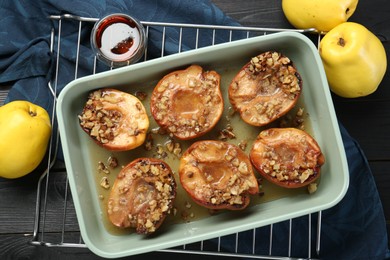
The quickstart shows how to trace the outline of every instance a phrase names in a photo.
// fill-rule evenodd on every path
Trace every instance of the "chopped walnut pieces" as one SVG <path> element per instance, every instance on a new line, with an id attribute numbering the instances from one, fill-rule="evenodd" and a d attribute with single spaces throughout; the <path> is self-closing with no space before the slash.
<path id="1" fill-rule="evenodd" d="M 235 113 L 236 112 L 234 108 L 233 107 L 229 107 L 228 110 L 228 115 L 227 115 L 229 118 L 233 116 Z"/>
<path id="2" fill-rule="evenodd" d="M 249 170 L 247 164 L 245 162 L 241 161 L 239 164 L 238 169 L 239 172 L 243 174 L 248 174 L 249 172 Z"/>
<path id="3" fill-rule="evenodd" d="M 188 210 L 189 209 L 193 206 L 187 201 L 185 202 L 185 206 Z"/>
<path id="4" fill-rule="evenodd" d="M 153 135 L 150 133 L 148 133 L 146 137 L 146 139 L 144 145 L 145 150 L 149 151 L 152 150 L 153 146 Z"/>
<path id="5" fill-rule="evenodd" d="M 282 118 L 281 119 L 278 126 L 284 128 L 291 127 L 297 128 L 301 130 L 305 130 L 305 125 L 306 117 L 309 115 L 303 111 L 305 111 L 303 107 L 299 107 L 296 111 L 295 114 L 291 113 L 288 114 Z"/>
<path id="6" fill-rule="evenodd" d="M 245 151 L 248 143 L 247 140 L 243 140 L 237 145 L 239 146 L 241 150 Z"/>
<path id="7" fill-rule="evenodd" d="M 219 140 L 226 141 L 228 139 L 235 139 L 236 137 L 236 135 L 234 134 L 232 126 L 229 123 L 225 128 L 219 131 L 219 135 L 218 138 Z"/>
<path id="8" fill-rule="evenodd" d="M 102 177 L 102 178 L 100 182 L 100 186 L 104 188 L 105 189 L 109 189 L 110 187 L 109 181 L 107 177 L 106 176 Z"/>
<path id="9" fill-rule="evenodd" d="M 116 129 L 121 119 L 122 115 L 121 111 L 115 110 L 106 110 L 102 104 L 103 100 L 114 104 L 119 101 L 114 99 L 111 95 L 105 95 L 102 90 L 98 90 L 91 93 L 82 114 L 78 116 L 80 120 L 80 125 L 92 136 L 98 141 L 105 143 L 114 139 L 117 134 L 117 130 Z"/>
<path id="10" fill-rule="evenodd" d="M 249 124 L 256 126 L 263 126 L 281 117 L 294 107 L 301 92 L 302 85 L 302 81 L 296 69 L 293 65 L 290 59 L 277 52 L 269 51 L 252 58 L 235 77 L 231 83 L 229 89 L 229 99 L 234 109 L 239 112 L 243 120 Z"/>
<path id="11" fill-rule="evenodd" d="M 295 127 L 299 129 L 304 130 L 305 128 L 305 118 L 304 108 L 299 108 L 296 113 L 296 115 L 293 121 L 293 127 Z"/>
<path id="12" fill-rule="evenodd" d="M 173 152 L 174 147 L 174 143 L 173 140 L 169 140 L 168 143 L 167 141 L 165 145 L 166 147 L 169 152 Z"/>
<path id="13" fill-rule="evenodd" d="M 105 169 L 106 169 L 106 168 L 105 164 L 101 161 L 99 161 L 98 164 L 98 170 L 101 171 Z"/>
<path id="14" fill-rule="evenodd" d="M 118 159 L 116 157 L 112 156 L 110 156 L 107 161 L 110 168 L 111 167 L 113 169 L 115 169 L 118 165 Z"/>
<path id="15" fill-rule="evenodd" d="M 219 131 L 218 139 L 222 141 L 226 141 L 227 140 L 227 136 L 225 135 L 223 131 Z"/>
<path id="16" fill-rule="evenodd" d="M 301 117 L 303 116 L 304 109 L 303 108 L 299 108 L 296 114 L 296 116 Z"/>
<path id="17" fill-rule="evenodd" d="M 168 155 L 166 151 L 165 151 L 163 146 L 160 144 L 159 143 L 156 147 L 157 157 L 159 158 L 163 158 L 163 159 L 167 157 Z"/>
<path id="18" fill-rule="evenodd" d="M 182 150 L 180 144 L 181 143 L 175 143 L 174 146 L 173 150 L 173 154 L 177 156 L 178 157 L 180 157 Z"/>
<path id="19" fill-rule="evenodd" d="M 188 221 L 189 219 L 190 213 L 188 211 L 184 210 L 181 212 L 181 217 L 184 221 Z"/>
<path id="20" fill-rule="evenodd" d="M 299 84 L 300 78 L 296 74 L 296 70 L 293 66 L 290 59 L 276 52 L 266 52 L 252 58 L 248 67 L 248 72 L 254 75 L 261 75 L 261 79 L 275 78 L 278 82 L 282 83 L 282 90 L 289 94 L 289 93 L 296 94 L 301 90 Z M 269 83 L 269 80 L 264 82 Z"/>
<path id="21" fill-rule="evenodd" d="M 144 101 L 146 99 L 147 95 L 147 93 L 142 91 L 137 91 L 136 90 L 135 95 L 139 100 Z"/>
<path id="22" fill-rule="evenodd" d="M 112 188 L 107 204 L 107 211 L 109 219 L 115 226 L 122 227 L 134 227 L 139 234 L 147 234 L 155 232 L 173 208 L 173 203 L 176 196 L 176 184 L 172 171 L 166 163 L 161 160 L 153 158 L 139 158 L 125 166 L 118 175 Z"/>
<path id="23" fill-rule="evenodd" d="M 310 183 L 308 186 L 308 190 L 309 194 L 312 194 L 316 192 L 317 190 L 317 183 Z"/>
<path id="24" fill-rule="evenodd" d="M 160 80 L 152 92 L 151 103 L 151 112 L 153 117 L 159 126 L 169 132 L 170 135 L 181 140 L 189 140 L 205 134 L 213 128 L 219 120 L 222 115 L 223 109 L 223 100 L 220 88 L 220 77 L 218 73 L 214 71 L 203 71 L 203 68 L 197 65 L 193 65 L 184 70 L 176 71 L 168 74 Z"/>
<path id="25" fill-rule="evenodd" d="M 110 172 L 108 168 L 107 169 L 106 165 L 101 161 L 98 162 L 98 168 L 97 166 L 98 171 L 106 174 L 109 174 Z"/>

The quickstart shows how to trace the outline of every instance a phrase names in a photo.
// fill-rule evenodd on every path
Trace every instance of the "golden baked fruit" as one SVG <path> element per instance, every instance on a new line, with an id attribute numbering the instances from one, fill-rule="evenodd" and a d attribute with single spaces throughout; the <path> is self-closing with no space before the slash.
<path id="1" fill-rule="evenodd" d="M 214 71 L 204 71 L 203 68 L 197 65 L 190 65 L 187 69 L 174 71 L 163 77 L 154 88 L 151 98 L 151 112 L 158 125 L 180 140 L 189 140 L 203 135 L 211 130 L 218 122 L 223 112 L 224 105 L 222 95 L 220 88 L 220 75 Z"/>
<path id="2" fill-rule="evenodd" d="M 269 51 L 260 54 L 252 58 L 235 76 L 230 85 L 228 90 L 230 102 L 235 110 L 238 111 L 241 117 L 246 123 L 256 126 L 262 126 L 268 124 L 284 115 L 294 107 L 300 95 L 302 87 L 302 81 L 300 75 L 289 58 L 278 52 L 273 51 Z"/>
<path id="3" fill-rule="evenodd" d="M 108 150 L 117 151 L 124 151 L 133 149 L 141 145 L 145 140 L 147 131 L 149 127 L 149 119 L 144 106 L 138 98 L 128 93 L 113 89 L 99 89 L 90 93 L 81 115 L 79 115 L 80 125 L 82 128 L 95 142 Z"/>
<path id="4" fill-rule="evenodd" d="M 246 208 L 250 201 L 250 194 L 255 194 L 259 193 L 258 183 L 248 156 L 239 148 L 235 145 L 223 141 L 206 140 L 193 143 L 185 152 L 180 160 L 179 173 L 181 183 L 184 189 L 197 204 L 210 209 L 217 209 L 240 210 Z"/>
<path id="5" fill-rule="evenodd" d="M 297 188 L 305 186 L 317 180 L 320 176 L 320 167 L 325 163 L 325 158 L 316 140 L 307 133 L 301 130 L 294 128 L 271 128 L 260 132 L 252 147 L 249 156 L 253 165 L 265 179 L 280 186 L 288 188 Z"/>
<path id="6" fill-rule="evenodd" d="M 135 228 L 136 232 L 140 234 L 147 234 L 155 232 L 161 225 L 172 208 L 176 195 L 176 183 L 171 168 L 162 160 L 151 158 L 139 158 L 126 165 L 120 172 L 115 181 L 109 196 L 107 209 L 108 217 L 112 224 L 121 228 Z"/>

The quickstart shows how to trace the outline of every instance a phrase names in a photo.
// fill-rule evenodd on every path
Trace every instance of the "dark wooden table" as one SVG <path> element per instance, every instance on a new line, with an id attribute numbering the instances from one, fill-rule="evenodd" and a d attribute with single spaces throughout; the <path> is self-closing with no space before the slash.
<path id="1" fill-rule="evenodd" d="M 333 96 L 337 115 L 340 121 L 360 144 L 368 159 L 381 197 L 387 222 L 387 229 L 389 233 L 390 209 L 390 142 L 388 136 L 390 132 L 390 75 L 388 71 L 378 90 L 373 94 L 363 98 L 347 99 Z M 38 172 L 21 179 L 15 180 L 0 179 L 0 259 L 100 259 L 85 248 L 63 247 L 32 246 L 28 242 L 32 240 L 37 194 L 37 183 L 39 176 Z M 213 2 L 229 15 L 239 21 L 242 25 L 279 28 L 291 28 L 284 16 L 281 9 L 281 1 L 267 0 L 249 0 L 245 1 L 227 0 L 214 0 Z M 74 213 L 68 212 L 65 220 L 52 221 L 51 217 L 59 214 L 64 215 L 64 197 L 66 187 L 66 176 L 64 167 L 59 163 L 51 173 L 49 188 L 50 197 L 47 198 L 53 206 L 46 209 L 47 219 L 45 235 L 45 240 L 51 241 L 61 237 L 62 226 L 66 227 L 66 239 L 78 241 L 79 235 L 76 217 Z M 362 23 L 381 38 L 388 53 L 390 53 L 390 2 L 386 0 L 360 0 L 357 12 L 350 20 Z M 163 256 L 167 257 L 166 253 L 155 253 L 131 257 L 129 259 L 144 259 Z M 198 256 L 172 254 L 168 257 L 180 258 L 201 259 Z M 211 259 L 211 256 L 203 256 L 202 259 Z M 71 198 L 65 198 L 71 206 Z"/>

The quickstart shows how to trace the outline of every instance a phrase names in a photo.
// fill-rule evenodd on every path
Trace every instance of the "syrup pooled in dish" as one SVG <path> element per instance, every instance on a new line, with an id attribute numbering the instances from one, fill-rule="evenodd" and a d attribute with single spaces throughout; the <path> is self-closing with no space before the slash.
<path id="1" fill-rule="evenodd" d="M 158 125 L 180 140 L 189 140 L 203 135 L 210 131 L 217 123 L 222 115 L 224 106 L 222 95 L 220 88 L 220 75 L 214 71 L 204 71 L 203 68 L 197 65 L 192 65 L 184 70 L 180 70 L 172 72 L 162 78 L 155 87 L 152 93 L 151 100 L 151 112 Z"/>
<path id="2" fill-rule="evenodd" d="M 218 209 L 241 210 L 247 207 L 250 201 L 250 195 L 259 193 L 259 186 L 249 159 L 247 155 L 238 147 L 232 144 L 222 141 L 205 140 L 193 143 L 185 152 L 180 159 L 179 174 L 181 183 L 184 189 L 197 204 L 210 209 Z"/>
<path id="3" fill-rule="evenodd" d="M 279 52 L 269 51 L 252 58 L 236 75 L 232 81 L 228 90 L 230 102 L 235 110 L 238 111 L 241 117 L 246 123 L 256 126 L 263 126 L 279 118 L 284 115 L 294 107 L 300 95 L 302 87 L 302 81 L 300 76 L 290 59 Z"/>
<path id="4" fill-rule="evenodd" d="M 325 161 L 325 158 L 316 140 L 304 131 L 294 128 L 270 128 L 261 132 L 253 144 L 250 154 L 250 159 L 253 165 L 265 179 L 280 186 L 288 188 L 297 188 L 309 185 L 320 177 L 320 170 Z"/>
<path id="5" fill-rule="evenodd" d="M 164 161 L 153 158 L 139 158 L 131 162 L 120 171 L 115 181 L 109 196 L 107 209 L 108 217 L 112 224 L 121 228 L 134 228 L 138 234 L 149 234 L 155 232 L 161 225 L 171 210 L 176 196 L 176 184 L 174 176 L 171 169 Z"/>
<path id="6" fill-rule="evenodd" d="M 144 106 L 138 98 L 128 93 L 113 89 L 99 89 L 90 93 L 87 101 L 79 118 L 81 127 L 96 143 L 108 150 L 115 151 L 124 151 L 133 149 L 143 144 L 145 140 L 147 131 L 149 127 L 149 119 Z"/>

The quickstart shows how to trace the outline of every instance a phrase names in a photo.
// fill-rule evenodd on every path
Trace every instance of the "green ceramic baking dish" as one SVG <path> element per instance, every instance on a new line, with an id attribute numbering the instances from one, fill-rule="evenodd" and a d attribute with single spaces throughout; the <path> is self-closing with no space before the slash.
<path id="1" fill-rule="evenodd" d="M 57 114 L 62 147 L 71 190 L 82 237 L 89 249 L 99 256 L 112 258 L 144 253 L 217 237 L 254 228 L 316 212 L 332 207 L 340 201 L 346 193 L 349 182 L 348 166 L 336 116 L 322 63 L 315 45 L 303 34 L 292 32 L 280 32 L 184 52 L 77 79 L 69 83 L 60 93 L 57 104 Z M 196 213 L 182 222 L 172 217 L 152 236 L 138 235 L 131 231 L 116 231 L 107 223 L 104 205 L 106 196 L 99 184 L 99 180 L 102 176 L 97 169 L 98 161 L 104 160 L 109 156 L 117 156 L 121 165 L 144 154 L 144 148 L 140 147 L 130 152 L 112 154 L 97 146 L 80 127 L 78 116 L 81 112 L 89 92 L 95 89 L 106 87 L 116 88 L 131 93 L 141 92 L 146 94 L 145 107 L 148 107 L 147 100 L 151 91 L 159 79 L 169 72 L 194 64 L 200 65 L 207 69 L 216 70 L 221 76 L 221 88 L 225 90 L 235 74 L 251 57 L 268 50 L 280 51 L 292 60 L 303 78 L 303 91 L 299 103 L 308 114 L 307 128 L 317 141 L 322 149 L 326 159 L 317 191 L 313 195 L 303 190 L 288 191 L 263 183 L 264 196 L 255 199 L 249 207 L 239 212 L 224 211 L 217 214 Z M 251 142 L 261 129 L 242 125 L 235 140 L 245 138 Z M 197 206 L 183 196 L 176 206 L 179 210 L 183 203 L 190 203 L 195 211 Z M 216 128 L 222 127 L 227 124 L 225 115 Z M 175 158 L 171 158 L 172 168 L 176 173 Z M 229 111 L 229 100 L 225 99 L 226 110 Z M 156 122 L 150 117 L 151 129 Z M 114 179 L 116 172 L 112 171 L 109 177 Z M 235 122 L 240 122 L 236 117 Z"/>

